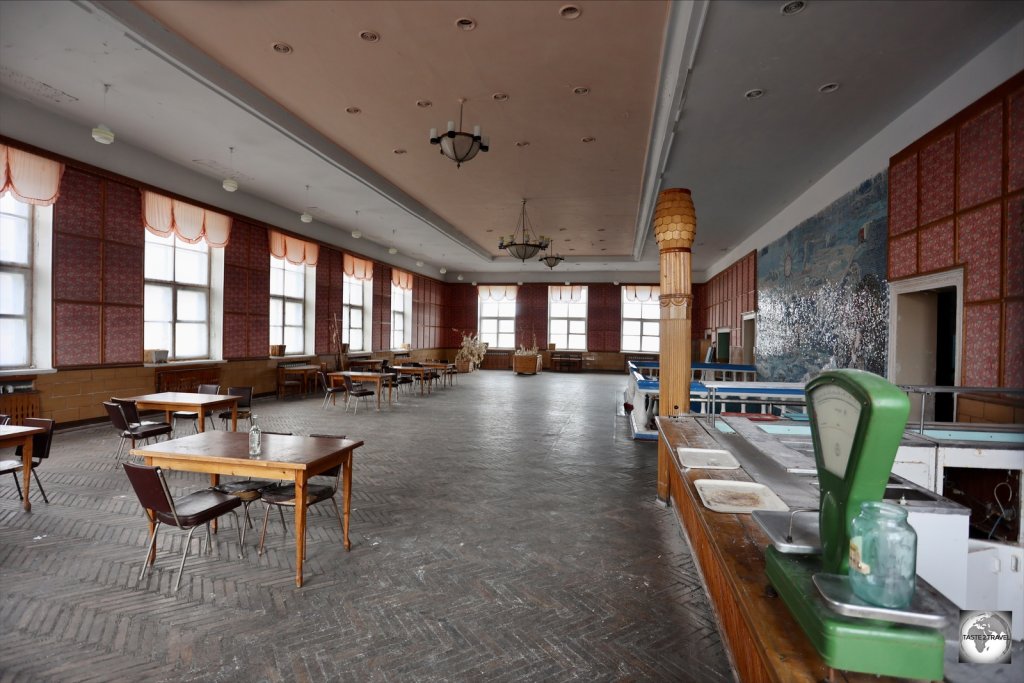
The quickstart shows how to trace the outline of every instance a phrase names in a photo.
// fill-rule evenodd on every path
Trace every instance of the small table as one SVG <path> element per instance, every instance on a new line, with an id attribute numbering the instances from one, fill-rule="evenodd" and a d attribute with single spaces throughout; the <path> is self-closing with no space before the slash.
<path id="1" fill-rule="evenodd" d="M 383 365 L 385 359 L 364 358 L 366 359 L 349 359 L 349 366 L 352 368 L 362 367 L 374 369 L 375 368 L 380 369 Z"/>
<path id="2" fill-rule="evenodd" d="M 395 377 L 395 373 L 386 373 L 363 371 L 338 371 L 336 372 L 327 373 L 332 387 L 343 381 L 342 377 L 347 376 L 354 381 L 359 382 L 373 382 L 376 386 L 376 408 L 379 412 L 381 405 L 381 395 L 383 391 L 385 379 L 389 377 Z M 393 383 L 387 383 L 388 395 L 388 405 L 393 405 Z"/>
<path id="3" fill-rule="evenodd" d="M 309 364 L 298 364 L 296 365 L 283 365 L 278 367 L 279 379 L 278 386 L 279 384 L 279 399 L 281 396 L 281 387 L 283 383 L 283 379 L 288 375 L 301 375 L 303 384 L 303 393 L 309 395 L 311 383 L 315 387 L 315 374 L 321 370 L 321 366 Z"/>
<path id="4" fill-rule="evenodd" d="M 432 368 L 421 366 L 390 366 L 391 369 L 399 373 L 419 377 L 421 388 L 421 395 L 424 395 L 424 385 L 428 383 L 429 378 L 428 373 L 432 372 Z M 430 394 L 430 387 L 428 384 L 426 388 L 426 393 Z"/>
<path id="5" fill-rule="evenodd" d="M 203 416 L 206 410 L 214 411 L 220 408 L 230 408 L 232 415 L 232 431 L 237 430 L 237 403 L 241 397 L 229 395 L 217 395 L 182 392 L 164 392 L 131 397 L 136 403 L 138 410 L 164 410 L 166 422 L 171 423 L 173 411 L 185 411 L 197 413 L 200 417 L 198 421 L 198 431 L 203 432 L 205 428 L 205 420 Z"/>
<path id="6" fill-rule="evenodd" d="M 24 490 L 23 505 L 24 511 L 30 512 L 32 507 L 29 498 L 31 476 L 33 439 L 34 435 L 44 433 L 44 429 L 37 427 L 28 427 L 9 425 L 0 425 L 0 448 L 4 448 L 22 446 L 23 492 Z"/>
<path id="7" fill-rule="evenodd" d="M 442 386 L 443 387 L 446 381 L 450 386 L 454 383 L 452 379 L 454 376 L 455 364 L 453 363 L 437 361 L 425 361 L 420 364 L 424 367 L 441 371 L 439 372 Z"/>
<path id="8" fill-rule="evenodd" d="M 281 479 L 295 482 L 296 490 L 295 521 L 296 551 L 296 586 L 301 588 L 303 581 L 303 556 L 307 505 L 305 492 L 310 478 L 338 465 L 343 466 L 343 546 L 350 551 L 349 529 L 353 451 L 365 442 L 332 438 L 262 434 L 262 455 L 250 456 L 248 452 L 248 433 L 211 431 L 132 449 L 131 454 L 144 458 L 147 465 L 173 470 L 209 473 L 211 486 L 217 486 L 221 473 L 263 479 Z M 150 533 L 155 525 L 151 518 Z"/>

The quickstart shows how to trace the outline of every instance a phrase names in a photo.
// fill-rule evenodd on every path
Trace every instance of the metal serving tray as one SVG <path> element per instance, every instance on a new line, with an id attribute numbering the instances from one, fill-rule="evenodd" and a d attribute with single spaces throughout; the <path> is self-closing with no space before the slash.
<path id="1" fill-rule="evenodd" d="M 739 463 L 731 453 L 725 450 L 713 449 L 677 447 L 677 451 L 681 464 L 685 467 L 690 468 L 713 469 L 736 469 L 740 467 Z"/>
<path id="2" fill-rule="evenodd" d="M 910 605 L 903 609 L 893 609 L 871 605 L 863 601 L 853 593 L 848 576 L 823 573 L 815 573 L 812 578 L 814 583 L 822 597 L 833 611 L 844 616 L 878 620 L 936 629 L 944 627 L 949 619 L 949 608 L 953 606 L 948 600 L 936 592 L 929 584 L 918 578 L 915 593 Z"/>
<path id="3" fill-rule="evenodd" d="M 758 510 L 752 511 L 752 517 L 761 527 L 779 552 L 787 554 L 820 554 L 821 550 L 819 527 L 819 511 L 801 508 L 790 511 Z"/>

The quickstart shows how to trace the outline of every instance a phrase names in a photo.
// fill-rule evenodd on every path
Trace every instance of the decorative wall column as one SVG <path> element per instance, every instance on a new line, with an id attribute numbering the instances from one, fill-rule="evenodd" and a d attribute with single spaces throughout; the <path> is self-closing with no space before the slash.
<path id="1" fill-rule="evenodd" d="M 692 291 L 691 250 L 696 230 L 696 217 L 689 189 L 665 189 L 660 193 L 654 215 L 654 231 L 660 254 L 660 364 L 659 415 L 664 416 L 686 415 L 690 410 L 689 393 L 691 369 L 691 333 Z M 658 498 L 666 503 L 669 496 L 669 469 L 670 455 L 664 441 L 659 439 Z"/>

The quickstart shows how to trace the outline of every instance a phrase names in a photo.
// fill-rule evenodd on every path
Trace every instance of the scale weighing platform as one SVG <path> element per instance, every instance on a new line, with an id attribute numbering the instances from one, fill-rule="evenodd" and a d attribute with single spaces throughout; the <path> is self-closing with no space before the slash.
<path id="1" fill-rule="evenodd" d="M 859 514 L 861 502 L 882 500 L 909 411 L 909 400 L 901 390 L 875 374 L 854 370 L 826 371 L 808 383 L 806 390 L 816 465 L 820 484 L 820 505 L 818 511 L 758 512 L 753 515 L 774 543 L 765 550 L 766 575 L 825 662 L 832 669 L 925 680 L 943 679 L 944 638 L 939 629 L 947 622 L 940 596 L 919 580 L 912 605 L 899 611 L 867 604 L 853 595 L 848 578 L 850 521 Z"/>

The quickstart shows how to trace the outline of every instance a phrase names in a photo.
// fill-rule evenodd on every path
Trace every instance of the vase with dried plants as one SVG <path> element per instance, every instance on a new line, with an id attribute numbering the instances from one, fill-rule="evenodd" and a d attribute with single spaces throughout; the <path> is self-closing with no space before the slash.
<path id="1" fill-rule="evenodd" d="M 477 334 L 454 329 L 455 332 L 462 334 L 462 340 L 459 350 L 456 355 L 455 361 L 458 372 L 463 373 L 471 372 L 475 367 L 479 367 L 482 362 L 487 350 L 488 345 L 480 340 Z"/>
<path id="2" fill-rule="evenodd" d="M 329 347 L 330 353 L 334 355 L 336 363 L 335 367 L 337 371 L 347 370 L 347 344 L 342 343 L 342 329 L 337 314 L 333 314 L 329 324 Z"/>

